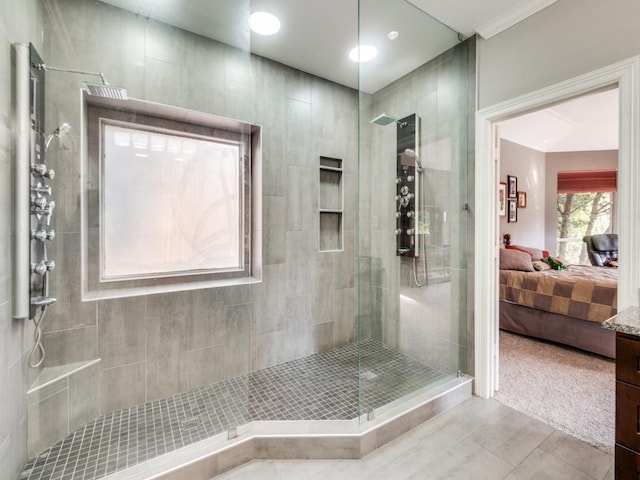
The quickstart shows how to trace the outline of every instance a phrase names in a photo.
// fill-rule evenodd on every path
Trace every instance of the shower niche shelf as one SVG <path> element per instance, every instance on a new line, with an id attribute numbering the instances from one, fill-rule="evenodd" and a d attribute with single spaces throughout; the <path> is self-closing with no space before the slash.
<path id="1" fill-rule="evenodd" d="M 343 251 L 343 159 L 335 158 L 324 156 L 320 156 L 319 165 L 319 251 Z"/>

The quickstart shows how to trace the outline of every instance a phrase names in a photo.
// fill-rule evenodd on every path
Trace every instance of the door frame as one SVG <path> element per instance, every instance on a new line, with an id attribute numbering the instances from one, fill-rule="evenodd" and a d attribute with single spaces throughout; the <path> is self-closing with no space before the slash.
<path id="1" fill-rule="evenodd" d="M 475 225 L 475 241 L 474 358 L 475 394 L 484 398 L 492 397 L 497 387 L 498 359 L 498 287 L 499 225 L 496 202 L 499 177 L 495 129 L 497 122 L 595 91 L 615 86 L 619 87 L 619 123 L 618 208 L 619 257 L 621 261 L 618 271 L 618 310 L 638 304 L 640 283 L 640 219 L 640 142 L 640 55 L 594 71 L 480 110 L 476 112 Z"/>

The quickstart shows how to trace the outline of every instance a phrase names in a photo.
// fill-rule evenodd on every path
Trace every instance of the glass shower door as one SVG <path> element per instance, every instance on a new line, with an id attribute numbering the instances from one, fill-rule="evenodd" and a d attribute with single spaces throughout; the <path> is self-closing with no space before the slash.
<path id="1" fill-rule="evenodd" d="M 469 309 L 466 292 L 471 273 L 466 269 L 471 242 L 468 236 L 468 125 L 474 116 L 470 115 L 468 75 L 470 45 L 459 42 L 457 34 L 406 1 L 359 0 L 359 43 L 377 47 L 378 56 L 359 65 L 359 205 L 358 232 L 359 404 L 362 415 L 411 396 L 428 391 L 466 370 L 466 321 Z M 406 58 L 402 42 L 422 42 L 424 57 L 417 59 Z M 405 62 L 400 76 L 390 77 L 388 72 L 400 62 Z"/>

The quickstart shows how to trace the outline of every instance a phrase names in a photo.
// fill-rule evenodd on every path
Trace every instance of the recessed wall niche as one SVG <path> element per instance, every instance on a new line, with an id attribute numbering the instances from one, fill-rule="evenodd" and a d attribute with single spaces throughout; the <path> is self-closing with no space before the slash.
<path id="1" fill-rule="evenodd" d="M 320 156 L 319 165 L 319 251 L 343 251 L 343 163 L 342 159 Z"/>

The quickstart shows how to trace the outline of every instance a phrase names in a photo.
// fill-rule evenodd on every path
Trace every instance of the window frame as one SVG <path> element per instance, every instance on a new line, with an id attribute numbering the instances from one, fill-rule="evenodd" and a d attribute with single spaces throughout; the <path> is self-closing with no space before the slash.
<path id="1" fill-rule="evenodd" d="M 81 166 L 81 249 L 82 255 L 81 276 L 83 301 L 134 296 L 148 294 L 261 282 L 262 251 L 260 237 L 262 229 L 261 220 L 261 127 L 237 120 L 175 107 L 132 99 L 125 101 L 93 97 L 83 92 L 82 131 L 83 160 Z M 164 129 L 183 133 L 187 136 L 198 136 L 241 143 L 243 151 L 239 180 L 242 184 L 241 229 L 239 240 L 243 243 L 241 269 L 197 270 L 119 278 L 103 278 L 103 244 L 101 220 L 103 151 L 101 130 L 102 120 L 134 124 L 134 128 Z"/>
<path id="2" fill-rule="evenodd" d="M 100 281 L 104 282 L 154 278 L 161 278 L 194 275 L 210 273 L 236 272 L 240 276 L 245 276 L 250 266 L 247 261 L 250 257 L 250 244 L 246 241 L 247 235 L 246 229 L 249 223 L 245 205 L 250 205 L 250 185 L 245 180 L 250 174 L 247 170 L 247 152 L 250 148 L 247 139 L 239 135 L 236 139 L 215 137 L 188 132 L 190 126 L 185 124 L 185 128 L 181 130 L 175 130 L 167 128 L 167 120 L 161 119 L 148 119 L 146 123 L 130 122 L 112 118 L 99 117 L 100 130 L 100 151 L 99 155 L 100 169 L 100 207 L 99 211 L 100 219 Z M 106 275 L 106 229 L 105 220 L 106 216 L 105 207 L 106 176 L 105 172 L 107 161 L 105 142 L 105 126 L 122 127 L 146 133 L 159 133 L 176 137 L 208 141 L 221 144 L 232 144 L 238 146 L 239 154 L 239 161 L 237 184 L 240 193 L 237 230 L 238 240 L 238 251 L 239 261 L 237 266 L 229 267 L 176 270 L 124 275 Z"/>

